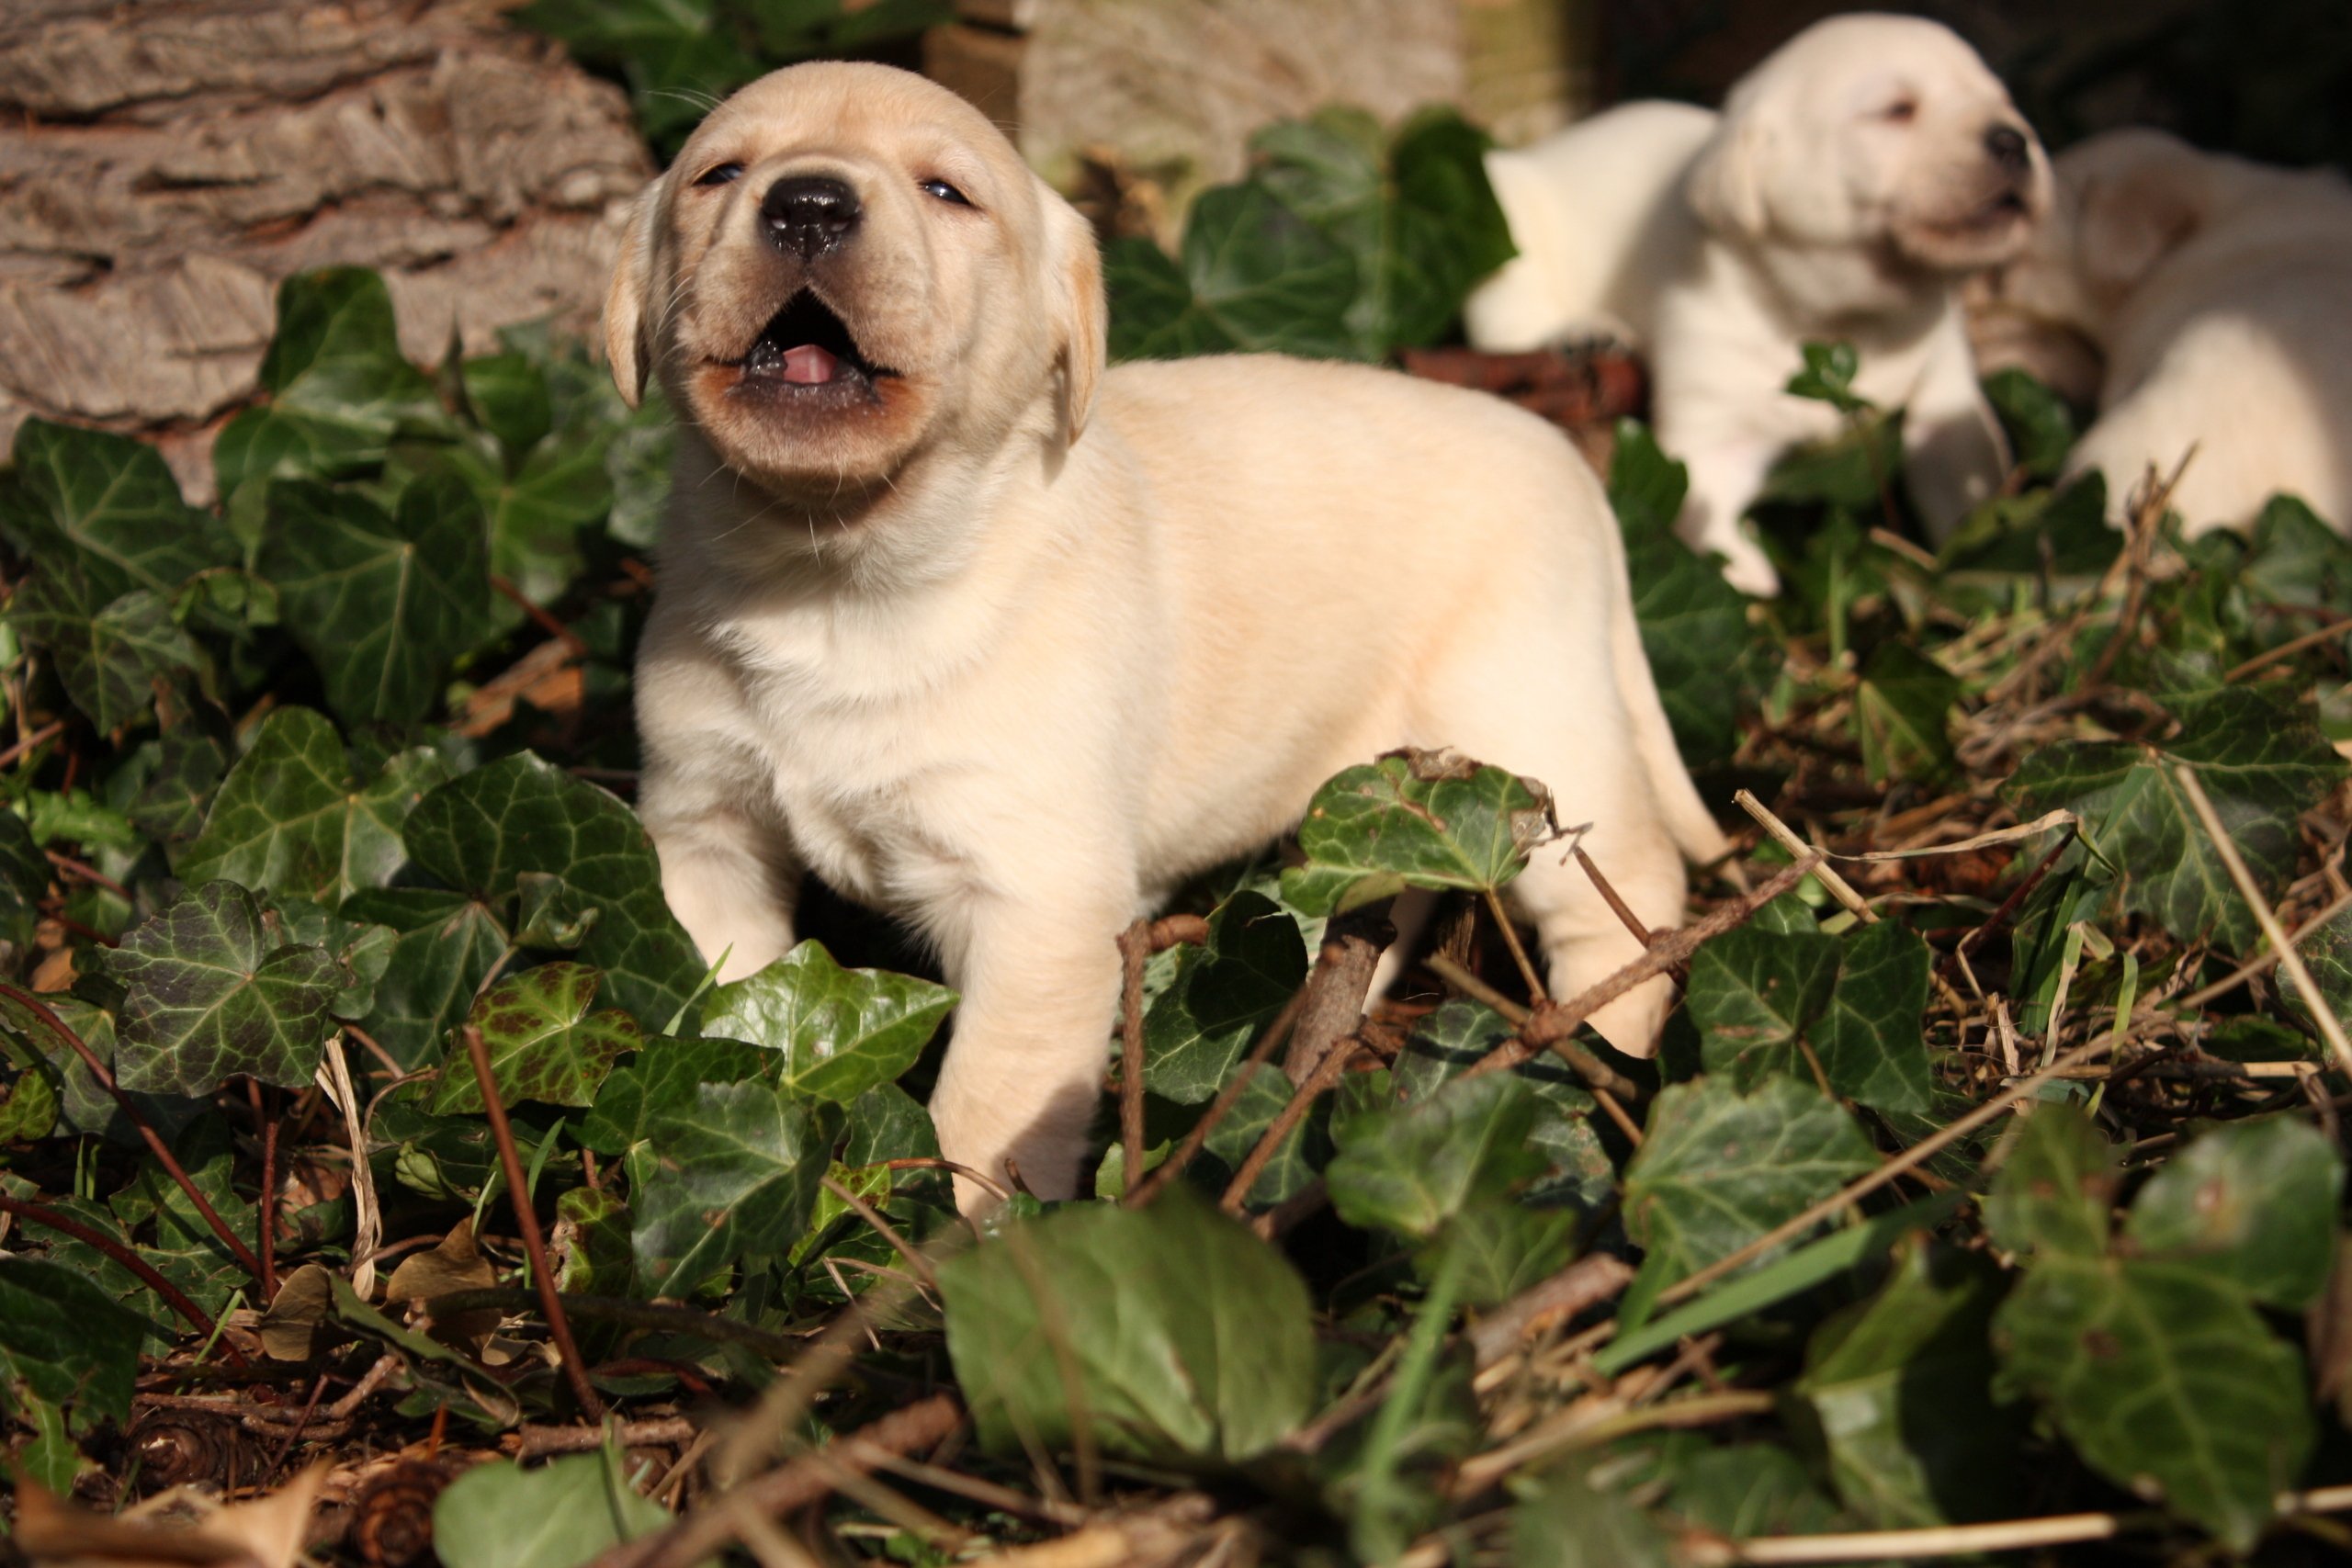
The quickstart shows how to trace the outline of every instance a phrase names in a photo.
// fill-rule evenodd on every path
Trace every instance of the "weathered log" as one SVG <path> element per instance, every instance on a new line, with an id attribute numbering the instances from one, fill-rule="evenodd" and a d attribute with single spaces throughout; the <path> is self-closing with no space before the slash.
<path id="1" fill-rule="evenodd" d="M 31 413 L 156 436 L 193 492 L 209 494 L 210 438 L 224 416 L 253 396 L 279 278 L 320 265 L 366 265 L 384 272 L 412 358 L 436 359 L 455 333 L 479 350 L 504 325 L 548 317 L 584 329 L 599 307 L 627 202 L 652 171 L 622 92 L 573 66 L 554 46 L 505 22 L 498 0 L 16 0 L 0 10 L 0 441 Z"/>

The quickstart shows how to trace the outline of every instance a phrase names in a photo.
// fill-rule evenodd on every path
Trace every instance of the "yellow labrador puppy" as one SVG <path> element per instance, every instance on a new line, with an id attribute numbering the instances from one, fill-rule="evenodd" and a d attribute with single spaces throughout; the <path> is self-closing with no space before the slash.
<path id="1" fill-rule="evenodd" d="M 2070 472 L 2103 471 L 2114 516 L 2125 514 L 2129 494 L 2152 467 L 2167 476 L 2194 450 L 2171 501 L 2190 533 L 2249 523 L 2270 495 L 2282 491 L 2299 495 L 2338 529 L 2352 527 L 2352 185 L 2334 172 L 2294 172 L 2199 151 L 2162 131 L 2134 128 L 2093 137 L 2056 159 L 2058 196 L 2050 220 L 2025 256 L 1971 290 L 1978 316 L 2014 343 L 2017 360 L 2039 368 L 2041 343 L 2082 334 L 2105 354 L 2105 372 L 2097 384 L 2099 415 L 2070 458 Z"/>
<path id="2" fill-rule="evenodd" d="M 1520 151 L 1490 153 L 1487 166 L 1521 254 L 1471 298 L 1465 318 L 1474 344 L 1510 351 L 1603 332 L 1644 348 L 1651 362 L 1657 436 L 1690 471 L 1690 491 L 1677 529 L 1695 548 L 1721 553 L 1732 583 L 1758 595 L 1776 591 L 1776 573 L 1739 522 L 1775 459 L 1790 446 L 1835 435 L 1839 418 L 1829 407 L 1783 394 L 1805 339 L 1847 339 L 1860 351 L 1859 392 L 1885 407 L 1905 407 L 1908 488 L 1929 528 L 1946 533 L 2002 481 L 2007 448 L 1980 390 L 1954 289 L 1965 276 L 2017 255 L 2049 198 L 2047 158 L 2001 85 L 1964 40 L 1925 19 L 1865 14 L 1832 17 L 1801 32 L 1734 85 L 1721 114 L 1671 103 L 1627 104 Z"/>
<path id="3" fill-rule="evenodd" d="M 1326 776 L 1400 743 L 1452 747 L 1543 780 L 1642 920 L 1668 927 L 1682 916 L 1685 855 L 1713 857 L 1723 841 L 1679 761 L 1634 626 L 1621 546 L 1600 485 L 1555 430 L 1497 400 L 1360 367 L 1239 356 L 1104 369 L 1105 309 L 1093 236 L 977 110 L 921 77 L 873 64 L 816 63 L 772 73 L 715 109 L 642 201 L 607 303 L 610 362 L 627 396 L 657 378 L 679 412 L 677 465 L 636 698 L 645 755 L 639 809 L 660 851 L 666 897 L 697 945 L 732 977 L 758 970 L 791 945 L 794 886 L 803 869 L 910 922 L 935 944 L 963 1000 L 932 1109 L 944 1154 L 1001 1182 L 1009 1158 L 1040 1195 L 1072 1193 L 1102 1079 L 1118 992 L 1115 935 L 1180 879 L 1290 829 Z M 1554 851 L 1515 885 L 1564 993 L 1589 985 L 1639 952 L 1581 873 Z M 1662 981 L 1623 998 L 1596 1021 L 1626 1049 L 1649 1050 L 1669 994 Z"/>

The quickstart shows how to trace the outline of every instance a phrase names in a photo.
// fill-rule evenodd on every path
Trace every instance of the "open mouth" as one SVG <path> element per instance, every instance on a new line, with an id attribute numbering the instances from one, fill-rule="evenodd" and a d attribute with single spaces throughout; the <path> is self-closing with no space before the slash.
<path id="1" fill-rule="evenodd" d="M 876 379 L 894 374 L 865 357 L 845 323 L 810 290 L 797 290 L 767 323 L 739 364 L 743 384 L 788 389 L 793 395 L 810 395 L 826 391 L 871 393 Z"/>
<path id="2" fill-rule="evenodd" d="M 1957 219 L 1931 226 L 1947 233 L 1964 234 L 1999 228 L 2030 216 L 2030 209 L 2022 190 L 2013 188 L 1998 193 L 1974 209 Z"/>

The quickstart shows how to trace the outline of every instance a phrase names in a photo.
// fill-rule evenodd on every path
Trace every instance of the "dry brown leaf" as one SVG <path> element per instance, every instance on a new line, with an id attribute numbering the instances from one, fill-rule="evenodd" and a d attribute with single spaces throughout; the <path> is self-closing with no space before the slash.
<path id="1" fill-rule="evenodd" d="M 316 1352 L 332 1312 L 332 1273 L 320 1264 L 305 1264 L 287 1276 L 255 1329 L 266 1352 L 276 1360 L 306 1361 Z"/>
<path id="2" fill-rule="evenodd" d="M 300 1558 L 310 1515 L 330 1466 L 321 1461 L 273 1494 L 247 1503 L 222 1505 L 187 1490 L 175 1490 L 119 1518 L 65 1502 L 28 1478 L 18 1481 L 15 1545 L 34 1568 L 177 1568 L 188 1564 L 220 1565 L 223 1568 L 292 1568 Z M 195 1522 L 165 1517 L 190 1504 L 201 1511 Z"/>
<path id="3" fill-rule="evenodd" d="M 410 1255 L 400 1263 L 387 1281 L 386 1301 L 392 1305 L 430 1299 L 458 1292 L 494 1287 L 498 1280 L 494 1269 L 480 1252 L 469 1219 L 460 1221 L 434 1249 Z M 503 1314 L 493 1310 L 466 1314 L 430 1325 L 429 1333 L 448 1344 L 465 1343 L 475 1348 L 496 1328 Z"/>

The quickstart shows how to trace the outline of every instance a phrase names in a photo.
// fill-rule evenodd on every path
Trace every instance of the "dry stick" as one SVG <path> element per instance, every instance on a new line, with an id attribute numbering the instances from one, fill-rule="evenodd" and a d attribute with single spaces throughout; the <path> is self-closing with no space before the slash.
<path id="1" fill-rule="evenodd" d="M 1640 1128 L 1624 1107 L 1624 1101 L 1640 1098 L 1640 1086 L 1614 1071 L 1572 1039 L 1555 1043 L 1555 1049 L 1584 1081 L 1597 1102 L 1636 1148 L 1642 1144 Z M 1424 961 L 1425 966 L 1448 984 L 1499 1013 L 1514 1026 L 1523 1028 L 1534 1013 L 1493 988 L 1457 962 L 1442 953 L 1430 954 Z M 1467 1069 L 1464 1076 L 1476 1076 L 1488 1069 L 1483 1059 Z"/>
<path id="2" fill-rule="evenodd" d="M 1122 1040 L 1120 1110 L 1124 1194 L 1132 1196 L 1140 1179 L 1145 1137 L 1144 1092 L 1144 981 L 1146 962 L 1149 954 L 1150 929 L 1148 921 L 1139 919 L 1118 936 L 1117 945 L 1122 964 Z"/>
<path id="3" fill-rule="evenodd" d="M 211 1318 L 133 1251 L 114 1239 L 46 1206 L 0 1194 L 0 1213 L 15 1215 L 89 1245 L 132 1272 L 201 1334 L 210 1338 L 218 1332 Z M 223 1343 L 222 1349 L 236 1364 L 244 1365 L 243 1358 L 233 1346 Z"/>
<path id="4" fill-rule="evenodd" d="M 821 1499 L 834 1488 L 835 1466 L 863 1474 L 913 1450 L 933 1447 L 951 1434 L 963 1418 L 962 1407 L 954 1395 L 942 1392 L 894 1412 L 803 1457 L 741 1483 L 661 1532 L 609 1549 L 592 1561 L 587 1568 L 685 1568 L 712 1557 L 739 1537 L 745 1516 L 780 1517 Z"/>
<path id="5" fill-rule="evenodd" d="M 2281 950 L 2273 948 L 2242 965 L 2227 976 L 2181 998 L 2180 1005 L 2185 1009 L 2197 1010 L 2278 964 Z M 2289 948 L 2298 950 L 2304 940 L 2338 915 L 2352 908 L 2352 893 L 2346 893 L 2304 920 L 2290 937 Z M 2151 1014 L 2158 1003 L 2152 1001 L 2144 1006 Z"/>
<path id="6" fill-rule="evenodd" d="M 258 1079 L 246 1077 L 249 1104 L 259 1125 L 262 1147 L 261 1202 L 257 1205 L 257 1244 L 261 1288 L 265 1305 L 274 1301 L 277 1293 L 274 1250 L 274 1229 L 276 1197 L 276 1157 L 278 1128 L 277 1121 L 265 1111 L 264 1092 Z"/>
<path id="7" fill-rule="evenodd" d="M 1250 1193 L 1284 1139 L 1320 1096 L 1337 1085 L 1360 1043 L 1352 1035 L 1334 1043 L 1270 1124 L 1244 1161 L 1221 1199 L 1220 1207 L 1228 1213 L 1238 1214 L 1245 1206 Z"/>
<path id="8" fill-rule="evenodd" d="M 1286 1040 L 1303 1008 L 1306 993 L 1303 987 L 1269 1025 L 1244 1058 L 1240 1066 L 1165 1161 L 1152 1170 L 1123 1198 L 1123 1206 L 1136 1207 L 1148 1203 L 1157 1193 L 1181 1175 L 1246 1089 L 1252 1070 Z"/>
<path id="9" fill-rule="evenodd" d="M 549 1265 L 542 1235 L 526 1184 L 526 1174 L 494 1078 L 486 1043 L 479 1028 L 467 1023 L 460 1032 L 476 1077 L 509 1189 L 510 1202 L 528 1257 L 541 1305 L 579 1405 L 590 1421 L 602 1421 L 605 1409 L 591 1382 L 570 1328 Z"/>
<path id="10" fill-rule="evenodd" d="M 1001 1202 L 1009 1199 L 1010 1194 L 1003 1186 L 975 1168 L 936 1156 L 902 1156 L 878 1162 L 885 1169 L 943 1169 L 971 1181 L 986 1190 Z"/>
<path id="11" fill-rule="evenodd" d="M 1477 1367 L 1485 1368 L 1514 1350 L 1541 1324 L 1567 1319 L 1622 1291 L 1634 1276 L 1631 1268 L 1612 1255 L 1596 1252 L 1579 1259 L 1503 1303 L 1471 1327 L 1468 1334 Z"/>
<path id="12" fill-rule="evenodd" d="M 1638 942 L 1646 947 L 1655 935 L 1624 901 L 1581 845 L 1573 847 L 1574 856 L 1604 901 Z"/>
<path id="13" fill-rule="evenodd" d="M 363 1300 L 370 1299 L 382 1237 L 382 1215 L 368 1153 L 366 1134 L 356 1088 L 351 1077 L 340 1033 L 330 1035 L 314 1080 L 344 1119 L 350 1156 L 356 1214 L 350 1283 Z"/>
<path id="14" fill-rule="evenodd" d="M 119 1088 L 112 1073 L 85 1043 L 39 998 L 9 983 L 0 981 L 0 995 L 28 1008 L 77 1053 L 100 1086 L 113 1100 L 166 1171 L 229 1252 L 257 1283 L 263 1278 L 259 1260 L 228 1225 L 190 1179 L 162 1139 Z"/>
<path id="15" fill-rule="evenodd" d="M 490 578 L 491 587 L 520 609 L 535 625 L 562 645 L 571 658 L 585 659 L 590 651 L 583 639 L 551 613 L 527 597 L 514 582 L 502 575 L 493 573 Z"/>
<path id="16" fill-rule="evenodd" d="M 2157 479 L 2152 467 L 2148 474 L 2153 482 L 2140 499 L 2130 519 L 2130 540 L 2119 564 L 2127 573 L 2126 596 L 2113 633 L 2080 687 L 2086 691 L 2104 684 L 2125 644 L 2135 632 L 2149 580 L 2148 557 L 2152 552 L 2156 533 L 2172 494 L 2197 450 L 2193 445 L 2168 479 Z"/>
<path id="17" fill-rule="evenodd" d="M 1396 939 L 1388 917 L 1390 900 L 1378 900 L 1333 918 L 1328 922 L 1315 967 L 1305 987 L 1305 999 L 1285 1055 L 1283 1071 L 1295 1086 L 1303 1085 L 1312 1077 L 1335 1043 L 1358 1031 L 1380 955 Z"/>
<path id="18" fill-rule="evenodd" d="M 0 768 L 11 765 L 27 753 L 58 736 L 65 728 L 64 720 L 55 720 L 0 750 Z"/>
<path id="19" fill-rule="evenodd" d="M 2115 1038 L 2109 1032 L 2067 1053 L 2029 1078 L 2018 1081 L 1984 1105 L 1894 1156 L 1866 1175 L 1745 1247 L 1660 1292 L 1655 1304 L 1661 1307 L 1677 1303 L 1806 1231 L 1821 1221 L 1844 1210 L 1991 1121 L 2063 1076 L 2065 1069 L 2080 1066 L 2111 1048 Z"/>
<path id="20" fill-rule="evenodd" d="M 1484 890 L 1484 900 L 1528 991 L 1531 1000 L 1539 1005 L 1549 998 L 1529 958 L 1516 929 L 1496 889 L 1489 887 Z M 1592 869 L 1588 858 L 1586 863 L 1588 871 Z M 1637 935 L 1637 939 L 1645 942 L 1647 938 Z"/>
<path id="21" fill-rule="evenodd" d="M 2223 677 L 2225 683 L 2233 683 L 2273 663 L 2352 631 L 2352 618 L 2347 618 L 2302 635 L 2255 656 L 2226 672 Z"/>
<path id="22" fill-rule="evenodd" d="M 1747 812 L 1770 837 L 1792 856 L 1803 856 L 1814 848 L 1804 840 L 1750 791 L 1743 788 L 1735 793 L 1735 803 Z M 1815 880 L 1838 902 L 1865 924 L 1876 924 L 1880 919 L 1864 898 L 1835 868 L 1826 863 L 1815 872 Z"/>
<path id="23" fill-rule="evenodd" d="M 1762 906 L 1791 888 L 1822 863 L 1823 855 L 1816 851 L 1777 873 L 1752 892 L 1713 911 L 1696 922 L 1660 936 L 1645 953 L 1612 975 L 1567 1001 L 1541 1010 L 1529 1018 L 1517 1036 L 1499 1044 L 1464 1071 L 1464 1077 L 1513 1067 L 1532 1058 L 1540 1049 L 1552 1049 L 1576 1067 L 1576 1056 L 1565 1050 L 1577 1028 L 1596 1010 L 1686 959 L 1706 942 L 1744 923 Z"/>
<path id="24" fill-rule="evenodd" d="M 2058 842 L 1980 926 L 1966 933 L 1955 947 L 1953 953 L 1939 964 L 1936 973 L 1947 976 L 1966 967 L 1967 959 L 1987 935 L 2003 928 L 2053 867 L 2057 859 L 2074 843 L 2079 829 L 2070 826 Z"/>
<path id="25" fill-rule="evenodd" d="M 2255 883 L 2234 842 L 2223 826 L 2192 767 L 2177 762 L 2173 771 L 2237 889 L 2248 906 L 2318 1029 L 2348 1076 L 2352 1076 L 2352 1041 L 2322 993 L 2270 906 Z"/>
<path id="26" fill-rule="evenodd" d="M 830 1175 L 820 1177 L 821 1185 L 844 1203 L 903 1258 L 915 1276 L 928 1288 L 935 1289 L 938 1281 L 932 1267 L 881 1215 L 872 1205 Z"/>
<path id="27" fill-rule="evenodd" d="M 45 857 L 54 868 L 67 873 L 115 895 L 129 903 L 136 903 L 132 894 L 121 885 L 81 861 L 53 850 L 44 850 Z"/>
<path id="28" fill-rule="evenodd" d="M 1761 1538 L 1719 1543 L 1696 1543 L 1690 1560 L 1701 1564 L 1791 1564 L 1900 1560 L 2030 1549 L 2111 1539 L 2127 1530 L 2160 1528 L 2167 1522 L 2162 1514 L 2151 1511 L 2124 1514 L 2086 1513 L 1908 1529 Z M 2352 1511 L 2352 1485 L 2337 1485 L 2300 1493 L 2283 1493 L 2273 1500 L 2279 1515 Z"/>

